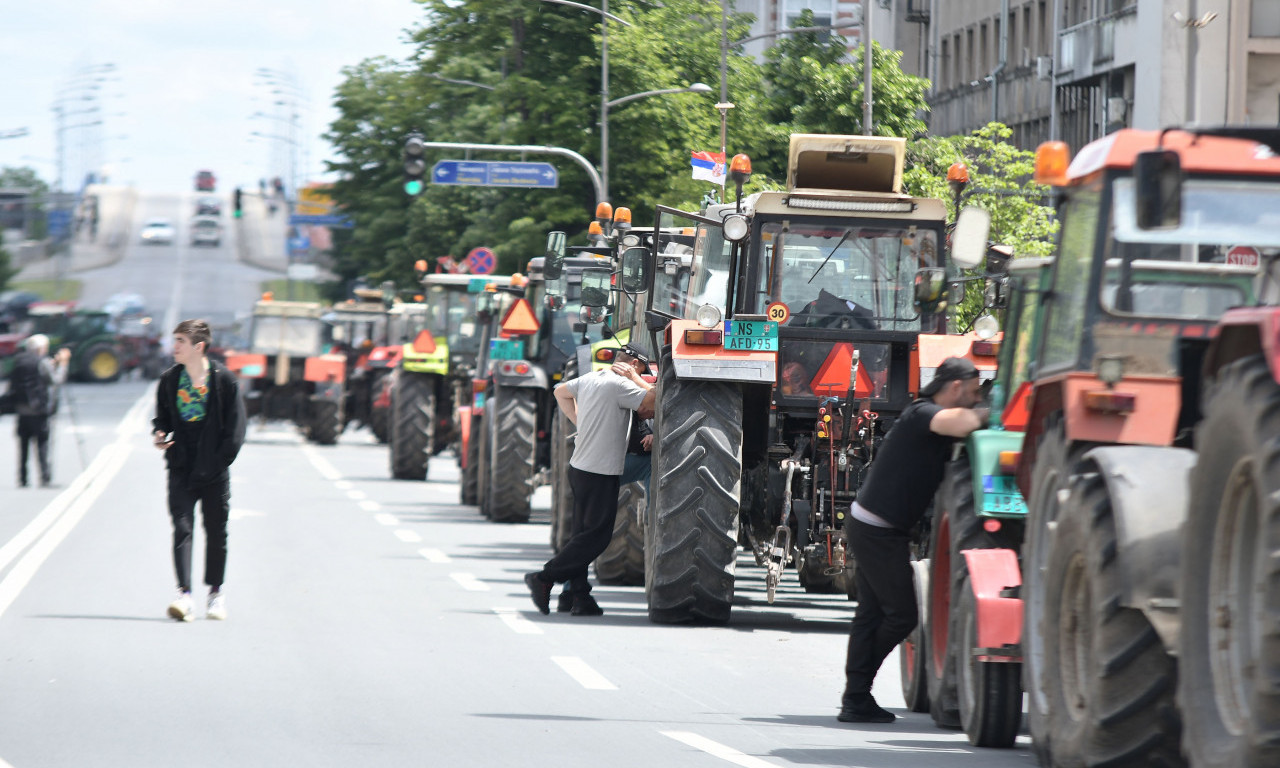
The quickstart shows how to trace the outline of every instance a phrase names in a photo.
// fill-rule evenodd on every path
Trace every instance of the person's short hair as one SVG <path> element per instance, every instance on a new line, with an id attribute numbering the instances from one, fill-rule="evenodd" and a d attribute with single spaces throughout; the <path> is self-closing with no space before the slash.
<path id="1" fill-rule="evenodd" d="M 935 396 L 948 382 L 978 378 L 980 374 L 975 365 L 968 359 L 956 357 L 948 357 L 937 368 L 931 381 L 921 389 L 920 396 L 924 398 Z"/>
<path id="2" fill-rule="evenodd" d="M 186 336 L 193 345 L 203 342 L 206 353 L 212 339 L 211 330 L 207 322 L 199 319 L 182 320 L 175 328 L 173 334 Z"/>
<path id="3" fill-rule="evenodd" d="M 48 336 L 41 334 L 34 334 L 25 340 L 24 345 L 27 350 L 37 352 L 47 352 L 50 342 Z"/>
<path id="4" fill-rule="evenodd" d="M 619 350 L 620 353 L 628 356 L 638 361 L 643 365 L 647 367 L 650 363 L 648 357 L 634 347 L 628 344 L 624 344 Z"/>

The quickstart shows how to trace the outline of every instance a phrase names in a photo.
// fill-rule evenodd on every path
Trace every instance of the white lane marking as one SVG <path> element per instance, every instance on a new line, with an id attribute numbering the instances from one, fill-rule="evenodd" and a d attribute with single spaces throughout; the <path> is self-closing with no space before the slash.
<path id="1" fill-rule="evenodd" d="M 746 754 L 727 746 L 711 740 L 694 733 L 681 731 L 660 731 L 661 734 L 718 758 L 722 759 L 745 768 L 778 768 L 777 764 Z"/>
<path id="2" fill-rule="evenodd" d="M 537 625 L 529 621 L 519 614 L 514 608 L 508 607 L 494 607 L 493 610 L 506 625 L 518 634 L 538 635 L 543 634 L 543 630 Z"/>
<path id="3" fill-rule="evenodd" d="M 264 512 L 233 507 L 229 514 L 229 520 L 236 520 L 248 517 L 265 516 Z"/>
<path id="4" fill-rule="evenodd" d="M 324 478 L 333 481 L 337 481 L 342 480 L 343 476 L 333 465 L 312 446 L 308 444 L 302 444 L 302 451 L 311 463 Z"/>
<path id="5" fill-rule="evenodd" d="M 376 512 L 381 509 L 381 505 L 378 502 L 369 500 L 363 500 L 358 503 L 360 507 L 363 511 L 370 512 Z"/>
<path id="6" fill-rule="evenodd" d="M 366 498 L 366 494 L 362 491 L 353 489 L 347 491 L 347 495 L 350 499 L 359 501 Z"/>
<path id="7" fill-rule="evenodd" d="M 422 537 L 414 531 L 406 529 L 397 529 L 394 533 L 397 538 L 407 543 L 419 543 L 422 541 Z"/>
<path id="8" fill-rule="evenodd" d="M 469 591 L 490 591 L 490 586 L 480 581 L 473 575 L 469 573 L 453 573 L 449 576 L 465 589 Z"/>
<path id="9" fill-rule="evenodd" d="M 0 616 L 6 611 L 56 548 L 76 526 L 118 473 L 132 453 L 131 440 L 145 428 L 140 416 L 154 396 L 149 388 L 131 408 L 116 427 L 117 439 L 99 451 L 87 469 L 75 478 L 71 485 L 48 505 L 21 531 L 0 550 L 0 568 L 5 568 L 20 552 L 27 551 L 0 582 Z"/>
<path id="10" fill-rule="evenodd" d="M 398 518 L 391 514 L 387 513 L 380 513 L 374 516 L 374 520 L 380 524 L 386 526 L 391 526 L 399 524 Z"/>
<path id="11" fill-rule="evenodd" d="M 335 487 L 339 490 L 348 490 L 353 487 L 353 483 L 349 481 L 343 480 L 339 480 L 334 483 Z"/>
<path id="12" fill-rule="evenodd" d="M 576 657 L 553 656 L 552 660 L 581 685 L 588 690 L 615 690 L 618 688 L 592 668 L 583 659 Z"/>
<path id="13" fill-rule="evenodd" d="M 442 564 L 451 562 L 451 558 L 439 550 L 430 548 L 424 548 L 419 550 L 419 554 L 430 562 Z"/>

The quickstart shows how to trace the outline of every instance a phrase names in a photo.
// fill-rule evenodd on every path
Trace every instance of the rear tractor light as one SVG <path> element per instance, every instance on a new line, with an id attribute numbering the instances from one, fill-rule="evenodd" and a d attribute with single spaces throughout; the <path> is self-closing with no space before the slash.
<path id="1" fill-rule="evenodd" d="M 720 346 L 723 342 L 723 331 L 719 329 L 694 329 L 690 328 L 685 330 L 684 335 L 684 340 L 686 344 L 693 345 L 713 345 Z"/>
<path id="2" fill-rule="evenodd" d="M 1136 407 L 1136 395 L 1132 393 L 1123 393 L 1112 390 L 1095 390 L 1084 392 L 1084 405 L 1088 410 L 1106 414 L 1125 415 L 1133 412 Z"/>

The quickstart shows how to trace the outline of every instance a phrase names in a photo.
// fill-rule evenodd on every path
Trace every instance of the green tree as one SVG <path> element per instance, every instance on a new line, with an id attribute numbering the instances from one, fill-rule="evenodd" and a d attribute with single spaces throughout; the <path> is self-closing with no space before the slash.
<path id="1" fill-rule="evenodd" d="M 47 233 L 47 222 L 45 213 L 49 191 L 49 185 L 41 179 L 33 168 L 24 166 L 18 167 L 7 166 L 0 169 L 0 189 L 25 189 L 29 191 L 28 202 L 29 227 L 25 234 L 27 238 L 38 240 L 43 239 Z"/>

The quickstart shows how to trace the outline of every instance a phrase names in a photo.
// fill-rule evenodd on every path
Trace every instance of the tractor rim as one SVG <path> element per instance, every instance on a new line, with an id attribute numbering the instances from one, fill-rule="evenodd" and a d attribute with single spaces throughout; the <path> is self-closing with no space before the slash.
<path id="1" fill-rule="evenodd" d="M 972 610 L 964 610 L 963 617 L 962 640 L 959 651 L 963 655 L 957 668 L 960 679 L 959 692 L 962 713 L 973 713 L 977 707 L 976 683 L 977 677 L 977 657 L 974 651 L 977 647 L 976 608 Z"/>
<path id="2" fill-rule="evenodd" d="M 108 351 L 103 350 L 94 354 L 91 360 L 89 366 L 95 377 L 99 379 L 104 379 L 112 377 L 118 372 L 119 364 L 115 355 Z"/>
<path id="3" fill-rule="evenodd" d="M 1253 655 L 1252 641 L 1257 630 L 1253 576 L 1257 567 L 1258 505 L 1259 499 L 1251 459 L 1244 459 L 1234 468 L 1216 521 L 1208 585 L 1208 627 L 1210 663 L 1216 704 L 1224 725 L 1232 735 L 1243 735 L 1251 719 L 1249 703 L 1253 689 L 1253 676 L 1247 666 Z"/>
<path id="4" fill-rule="evenodd" d="M 945 511 L 939 524 L 939 533 L 936 550 L 933 554 L 933 576 L 930 580 L 932 591 L 930 617 L 935 617 L 931 625 L 928 640 L 933 672 L 937 676 L 941 676 L 945 666 L 946 655 L 948 651 L 948 618 L 951 614 L 950 605 L 951 566 L 950 559 L 950 511 Z M 940 622 L 936 617 L 941 617 Z"/>
<path id="5" fill-rule="evenodd" d="M 1035 569 L 1040 588 L 1028 590 L 1025 606 L 1027 615 L 1026 630 L 1031 641 L 1025 644 L 1024 652 L 1035 675 L 1044 676 L 1047 672 L 1046 650 L 1043 638 L 1050 628 L 1044 626 L 1044 619 L 1048 613 L 1045 582 L 1046 570 L 1043 564 L 1048 554 L 1048 545 L 1052 538 L 1049 524 L 1057 519 L 1057 493 L 1056 488 L 1060 472 L 1048 471 L 1037 493 L 1036 508 L 1045 512 L 1038 529 L 1027 529 L 1027 537 L 1037 536 L 1042 542 L 1038 550 L 1041 557 L 1041 563 L 1030 562 L 1027 567 Z M 1028 686 L 1027 695 L 1034 700 L 1035 712 L 1047 712 L 1050 707 L 1046 686 L 1041 684 L 1042 677 Z"/>
<path id="6" fill-rule="evenodd" d="M 1089 662 L 1092 646 L 1092 602 L 1087 571 L 1086 559 L 1083 553 L 1077 552 L 1072 555 L 1066 569 L 1058 626 L 1060 677 L 1067 711 L 1074 720 L 1081 721 L 1088 715 L 1087 693 L 1089 682 Z"/>

